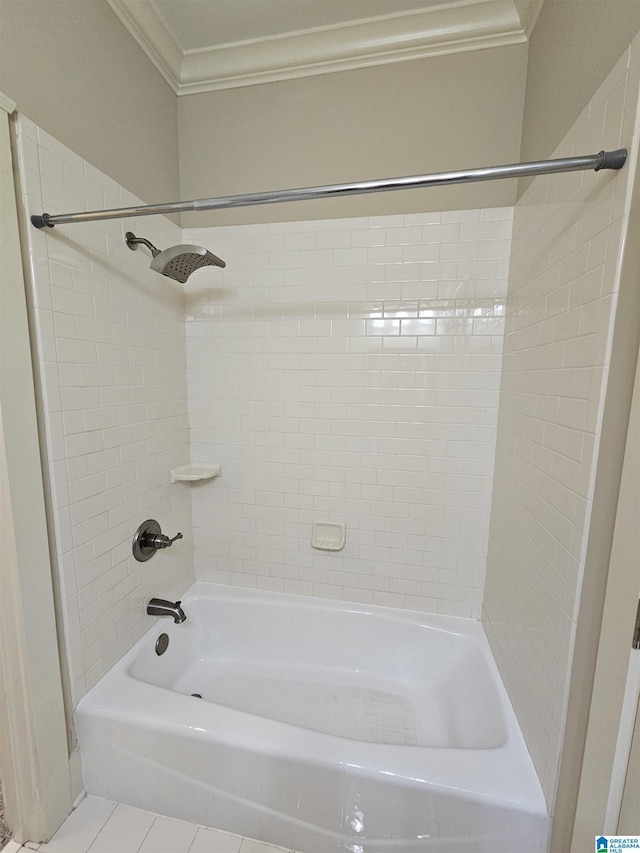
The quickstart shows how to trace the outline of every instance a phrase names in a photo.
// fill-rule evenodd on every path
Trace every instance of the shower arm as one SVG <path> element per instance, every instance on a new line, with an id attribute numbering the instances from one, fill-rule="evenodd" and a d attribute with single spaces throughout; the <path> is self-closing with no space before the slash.
<path id="1" fill-rule="evenodd" d="M 620 149 L 612 151 L 601 151 L 597 154 L 515 164 L 396 178 L 246 194 L 114 209 L 55 215 L 46 213 L 31 216 L 31 222 L 36 228 L 51 227 L 60 224 L 104 220 L 156 214 L 171 214 L 233 208 L 266 204 L 337 197 L 360 194 L 512 178 L 531 177 L 542 175 L 576 171 L 610 169 L 618 170 L 624 166 L 627 158 L 627 149 Z"/>
<path id="2" fill-rule="evenodd" d="M 155 247 L 150 241 L 144 238 L 138 238 L 131 232 L 127 232 L 125 235 L 125 240 L 128 247 L 133 250 L 139 245 L 145 245 L 150 251 L 154 259 L 160 254 L 160 250 Z"/>

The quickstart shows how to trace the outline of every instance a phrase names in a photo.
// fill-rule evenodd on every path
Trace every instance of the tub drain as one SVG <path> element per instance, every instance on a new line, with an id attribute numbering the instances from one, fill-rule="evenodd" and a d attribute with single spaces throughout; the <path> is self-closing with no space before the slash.
<path id="1" fill-rule="evenodd" d="M 195 693 L 191 694 L 192 697 L 199 698 L 201 699 L 202 698 L 201 694 L 197 693 Z"/>

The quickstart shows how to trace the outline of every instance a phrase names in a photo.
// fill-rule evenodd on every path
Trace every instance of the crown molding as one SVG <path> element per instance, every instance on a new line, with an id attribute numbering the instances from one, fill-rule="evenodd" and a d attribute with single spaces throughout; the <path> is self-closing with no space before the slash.
<path id="1" fill-rule="evenodd" d="M 514 0 L 519 13 L 523 28 L 528 40 L 540 15 L 545 0 Z"/>
<path id="2" fill-rule="evenodd" d="M 186 95 L 356 69 L 450 53 L 481 49 L 525 42 L 527 38 L 512 0 L 468 0 L 399 15 L 371 18 L 336 26 L 318 28 L 202 49 L 182 51 L 154 7 L 152 0 L 108 0 L 111 7 L 178 95 Z"/>

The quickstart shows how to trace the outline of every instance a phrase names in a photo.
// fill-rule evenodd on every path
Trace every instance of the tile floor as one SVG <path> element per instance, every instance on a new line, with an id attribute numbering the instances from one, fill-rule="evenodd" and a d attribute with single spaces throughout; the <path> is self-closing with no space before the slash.
<path id="1" fill-rule="evenodd" d="M 161 817 L 151 813 L 94 797 L 86 796 L 48 843 L 38 844 L 28 843 L 21 847 L 12 840 L 2 853 L 29 853 L 34 850 L 40 853 L 285 853 L 285 849 L 238 836 L 177 820 Z"/>

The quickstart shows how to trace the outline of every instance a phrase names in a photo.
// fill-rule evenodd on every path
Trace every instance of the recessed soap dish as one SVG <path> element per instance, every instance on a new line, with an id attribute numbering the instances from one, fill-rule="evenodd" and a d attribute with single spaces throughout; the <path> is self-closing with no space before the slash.
<path id="1" fill-rule="evenodd" d="M 318 549 L 335 551 L 340 550 L 344 547 L 346 539 L 346 523 L 315 521 L 312 524 L 312 538 L 311 543 L 313 547 Z"/>
<path id="2" fill-rule="evenodd" d="M 216 477 L 221 475 L 221 465 L 218 463 L 196 462 L 191 462 L 186 464 L 170 469 L 170 482 L 173 483 L 180 481 L 194 481 Z"/>

